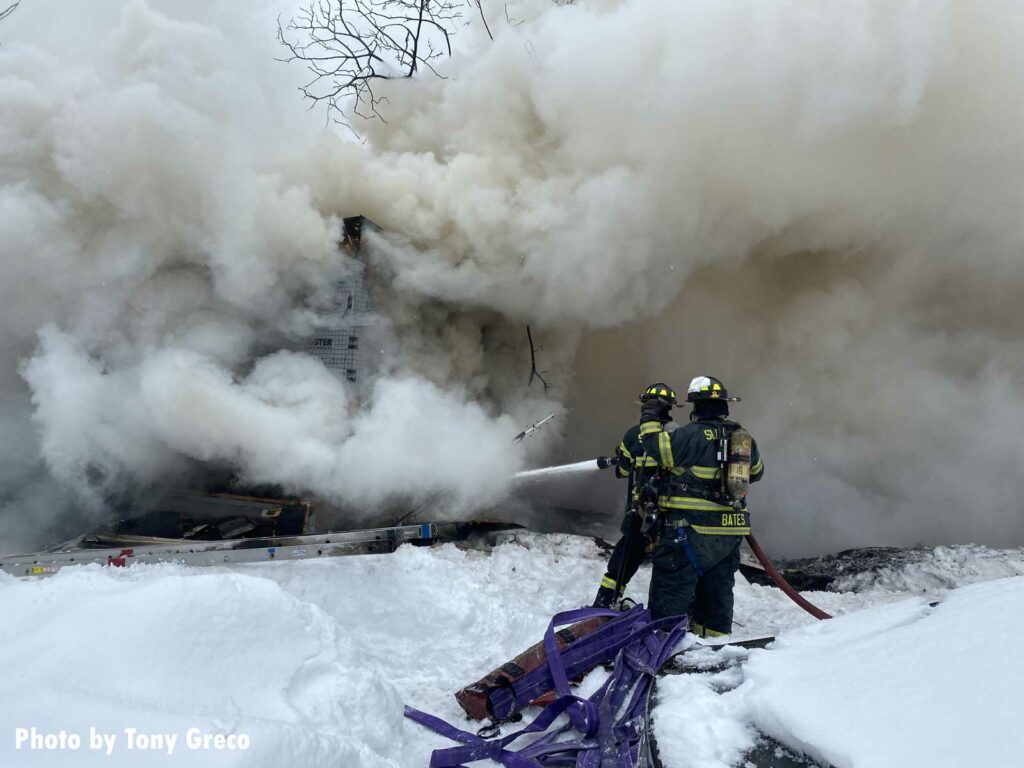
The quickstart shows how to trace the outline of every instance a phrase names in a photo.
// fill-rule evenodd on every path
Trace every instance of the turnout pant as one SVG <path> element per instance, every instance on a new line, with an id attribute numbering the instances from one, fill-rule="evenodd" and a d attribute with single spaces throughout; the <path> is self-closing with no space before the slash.
<path id="1" fill-rule="evenodd" d="M 646 556 L 645 546 L 646 542 L 641 532 L 642 519 L 636 514 L 631 512 L 626 514 L 620 529 L 623 534 L 614 547 L 602 585 L 616 590 L 619 595 L 623 594 L 626 585 L 635 574 L 644 561 Z"/>
<path id="2" fill-rule="evenodd" d="M 683 545 L 675 539 L 662 542 L 650 556 L 653 568 L 648 603 L 653 619 L 689 613 L 692 628 L 706 630 L 708 634 L 727 634 L 731 632 L 733 613 L 733 588 L 740 561 L 741 536 L 700 534 L 687 527 L 688 538 L 702 573 L 697 574 Z"/>

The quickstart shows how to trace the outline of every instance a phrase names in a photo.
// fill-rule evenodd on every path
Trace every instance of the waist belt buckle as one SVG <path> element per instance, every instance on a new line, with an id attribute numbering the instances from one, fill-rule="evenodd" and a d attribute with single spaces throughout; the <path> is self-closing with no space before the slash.
<path id="1" fill-rule="evenodd" d="M 686 538 L 686 531 L 685 529 L 690 527 L 690 522 L 684 518 L 677 518 L 677 519 L 670 521 L 667 526 L 676 538 Z"/>

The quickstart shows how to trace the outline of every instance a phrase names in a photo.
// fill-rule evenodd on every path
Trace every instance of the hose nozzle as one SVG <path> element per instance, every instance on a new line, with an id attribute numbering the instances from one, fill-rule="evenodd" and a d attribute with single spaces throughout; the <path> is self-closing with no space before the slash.
<path id="1" fill-rule="evenodd" d="M 616 462 L 614 457 L 605 456 L 601 456 L 596 459 L 597 465 L 599 469 L 606 469 L 615 466 Z"/>

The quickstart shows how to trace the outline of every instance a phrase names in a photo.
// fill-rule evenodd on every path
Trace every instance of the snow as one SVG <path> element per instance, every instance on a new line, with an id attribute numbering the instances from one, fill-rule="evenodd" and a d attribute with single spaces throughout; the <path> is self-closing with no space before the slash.
<path id="1" fill-rule="evenodd" d="M 538 640 L 553 613 L 590 602 L 605 566 L 605 555 L 586 537 L 524 534 L 488 553 L 448 545 L 429 548 L 403 546 L 395 554 L 201 569 L 173 565 L 69 568 L 47 579 L 19 580 L 0 574 L 0 766 L 308 766 L 406 768 L 428 765 L 431 750 L 451 743 L 401 717 L 405 703 L 469 728 L 451 694 Z M 700 649 L 687 654 L 708 671 L 661 679 L 654 727 L 667 768 L 738 766 L 763 732 L 840 768 L 877 766 L 1010 765 L 1005 758 L 1024 747 L 1010 723 L 1016 711 L 1011 696 L 1024 686 L 1013 648 L 1024 631 L 1024 620 L 1006 608 L 1024 600 L 1024 579 L 1004 579 L 954 590 L 936 610 L 921 599 L 876 585 L 863 594 L 812 593 L 807 597 L 841 618 L 817 623 L 773 589 L 737 584 L 737 637 L 782 632 L 771 651 Z M 77 751 L 16 748 L 17 728 L 34 728 L 41 734 L 78 734 L 84 743 Z M 191 728 L 198 733 L 245 735 L 249 749 L 191 749 L 184 741 Z M 150 750 L 128 749 L 126 729 L 176 738 L 172 755 L 166 740 Z M 89 748 L 89 729 L 118 737 L 111 754 Z M 630 584 L 630 596 L 643 600 L 650 579 L 645 567 Z M 583 683 L 589 691 L 601 682 L 596 674 Z"/>
<path id="2" fill-rule="evenodd" d="M 896 568 L 889 567 L 874 571 L 840 577 L 833 586 L 836 590 L 865 592 L 871 590 L 883 590 L 915 593 L 925 595 L 937 595 L 946 590 L 965 585 L 1007 577 L 1024 575 L 1024 548 L 1004 550 L 994 550 L 978 545 L 958 545 L 954 546 L 939 546 L 922 553 L 919 561 Z"/>
<path id="3" fill-rule="evenodd" d="M 872 609 L 784 634 L 771 651 L 753 651 L 744 669 L 746 681 L 740 691 L 758 725 L 769 734 L 839 768 L 895 766 L 1020 766 L 1024 760 L 1024 732 L 1020 728 L 1024 665 L 1017 650 L 1024 633 L 1024 579 L 1014 578 L 959 588 L 933 609 L 921 598 Z"/>
<path id="4" fill-rule="evenodd" d="M 523 543 L 499 547 L 490 556 L 449 545 L 430 549 L 404 546 L 394 554 L 210 569 L 165 565 L 116 569 L 91 566 L 68 569 L 43 580 L 0 579 L 0 711 L 0 766 L 96 765 L 281 766 L 408 767 L 427 764 L 431 750 L 449 743 L 401 717 L 404 702 L 457 722 L 465 722 L 451 694 L 538 640 L 553 613 L 590 602 L 604 568 L 603 558 L 591 539 L 521 536 Z M 111 756 L 84 748 L 74 752 L 14 750 L 14 729 L 33 726 L 45 733 L 74 732 L 86 740 L 90 727 L 120 736 Z M 189 751 L 182 743 L 188 728 L 248 734 L 252 747 L 244 751 Z M 124 728 L 180 735 L 173 755 L 126 750 Z"/>
<path id="5" fill-rule="evenodd" d="M 688 393 L 699 393 L 703 387 L 710 388 L 711 384 L 710 378 L 702 376 L 692 379 L 688 388 Z"/>
<path id="6" fill-rule="evenodd" d="M 687 675 L 667 676 L 658 682 L 658 696 L 662 704 L 655 709 L 654 724 L 659 753 L 664 765 L 674 768 L 685 765 L 694 768 L 716 768 L 738 764 L 745 753 L 753 747 L 757 738 L 742 700 L 716 693 L 716 686 L 737 675 L 736 669 L 708 676 Z"/>
<path id="7" fill-rule="evenodd" d="M 1021 713 L 1019 697 L 1024 685 L 1024 662 L 1016 651 L 1024 634 L 1024 616 L 1013 607 L 1024 604 L 1024 578 L 1015 577 L 965 586 L 948 591 L 939 605 L 932 609 L 926 598 L 900 599 L 900 592 L 886 592 L 876 584 L 869 594 L 807 593 L 812 600 L 836 614 L 854 607 L 852 598 L 877 603 L 829 621 L 802 621 L 799 627 L 781 631 L 769 650 L 702 650 L 692 658 L 709 672 L 666 678 L 659 683 L 654 728 L 665 764 L 674 768 L 721 768 L 736 765 L 757 740 L 756 730 L 835 768 L 913 768 L 1008 767 L 1022 765 L 1024 734 L 1016 725 Z M 891 583 L 924 584 L 919 577 L 932 567 L 914 564 L 903 573 L 891 572 Z M 738 589 L 738 615 L 750 617 L 743 607 L 760 587 Z M 724 662 L 749 655 L 743 666 L 717 671 Z M 977 566 L 961 571 L 965 580 L 978 579 Z M 988 563 L 1003 559 L 987 550 L 979 553 Z M 777 628 L 789 620 L 781 614 L 773 623 Z"/>

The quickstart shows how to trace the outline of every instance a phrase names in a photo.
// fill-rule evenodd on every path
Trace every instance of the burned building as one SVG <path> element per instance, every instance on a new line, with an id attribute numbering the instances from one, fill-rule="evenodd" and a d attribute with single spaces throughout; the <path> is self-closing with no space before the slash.
<path id="1" fill-rule="evenodd" d="M 365 228 L 377 228 L 373 223 L 361 216 L 344 218 L 344 234 L 339 248 L 356 261 L 357 266 L 351 275 L 338 282 L 332 314 L 337 324 L 319 331 L 306 343 L 306 351 L 315 356 L 331 371 L 348 382 L 361 383 L 367 378 L 372 359 L 369 342 L 373 326 L 377 325 L 370 277 L 364 251 L 363 236 Z"/>

